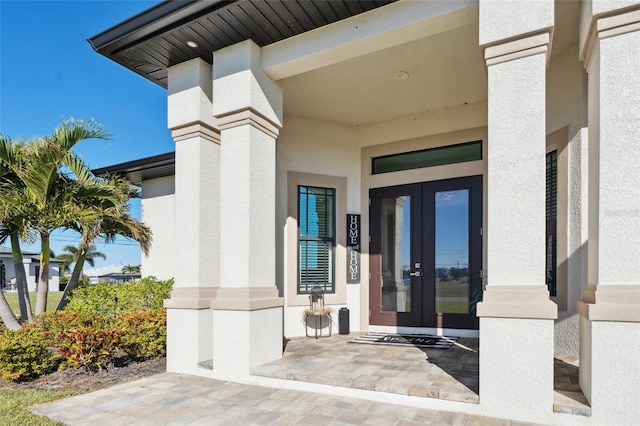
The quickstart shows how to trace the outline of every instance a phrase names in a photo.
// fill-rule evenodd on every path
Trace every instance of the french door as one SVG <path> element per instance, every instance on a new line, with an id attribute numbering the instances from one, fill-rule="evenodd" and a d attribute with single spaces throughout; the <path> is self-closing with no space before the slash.
<path id="1" fill-rule="evenodd" d="M 374 189 L 370 190 L 370 311 L 370 323 L 376 325 L 388 325 L 472 329 L 478 329 L 478 320 L 470 306 L 473 294 L 481 287 L 482 251 L 482 176 L 476 176 Z"/>

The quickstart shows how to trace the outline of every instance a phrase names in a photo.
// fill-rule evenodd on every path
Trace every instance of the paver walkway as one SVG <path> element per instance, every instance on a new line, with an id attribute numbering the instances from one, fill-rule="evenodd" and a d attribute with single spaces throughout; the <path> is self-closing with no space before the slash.
<path id="1" fill-rule="evenodd" d="M 478 339 L 468 338 L 459 338 L 453 346 L 447 349 L 418 348 L 414 346 L 402 346 L 359 344 L 348 343 L 360 333 L 352 333 L 348 335 L 334 335 L 328 338 L 313 339 L 305 338 L 292 338 L 288 342 L 282 359 L 251 369 L 253 375 L 283 379 L 415 396 L 436 398 L 463 402 L 478 403 L 479 374 L 478 349 Z"/>
<path id="2" fill-rule="evenodd" d="M 527 425 L 532 424 L 465 414 L 420 409 L 357 399 L 225 382 L 206 378 L 168 373 L 164 373 L 136 381 L 38 406 L 32 411 L 72 426 L 95 425 L 141 426 L 148 425 L 314 425 L 480 425 L 486 426 Z"/>

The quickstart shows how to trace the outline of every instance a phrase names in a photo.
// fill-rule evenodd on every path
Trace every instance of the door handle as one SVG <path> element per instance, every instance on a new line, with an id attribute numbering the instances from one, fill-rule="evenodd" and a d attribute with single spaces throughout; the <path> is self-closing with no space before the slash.
<path id="1" fill-rule="evenodd" d="M 421 271 L 414 271 L 416 272 L 411 272 L 409 275 L 412 277 L 420 277 L 422 275 Z"/>

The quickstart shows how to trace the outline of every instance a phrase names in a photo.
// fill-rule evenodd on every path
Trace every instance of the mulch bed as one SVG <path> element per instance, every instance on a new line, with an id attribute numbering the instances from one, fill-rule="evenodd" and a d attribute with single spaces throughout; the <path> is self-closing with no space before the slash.
<path id="1" fill-rule="evenodd" d="M 93 391 L 153 375 L 162 373 L 166 371 L 166 358 L 160 358 L 141 362 L 133 362 L 120 366 L 92 373 L 83 368 L 73 368 L 56 372 L 43 376 L 31 381 L 21 382 L 11 382 L 0 379 L 0 388 L 38 389 L 41 390 L 65 390 L 86 392 Z"/>

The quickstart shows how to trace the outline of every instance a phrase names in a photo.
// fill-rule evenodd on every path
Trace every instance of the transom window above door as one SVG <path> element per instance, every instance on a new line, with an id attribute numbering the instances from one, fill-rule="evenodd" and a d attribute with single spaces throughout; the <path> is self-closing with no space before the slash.
<path id="1" fill-rule="evenodd" d="M 480 160 L 482 159 L 482 141 L 475 141 L 465 143 L 394 154 L 377 157 L 372 158 L 372 165 L 371 174 L 377 174 L 401 171 L 457 163 Z"/>

